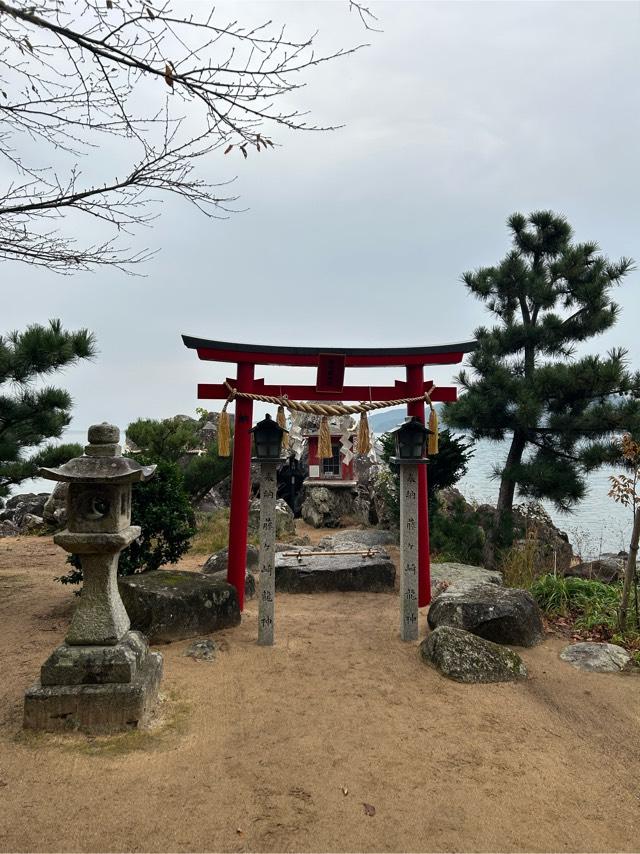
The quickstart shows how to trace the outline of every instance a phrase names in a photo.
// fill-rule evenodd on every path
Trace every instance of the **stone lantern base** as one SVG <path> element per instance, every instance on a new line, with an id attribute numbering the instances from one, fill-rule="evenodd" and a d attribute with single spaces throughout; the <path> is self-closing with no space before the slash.
<path id="1" fill-rule="evenodd" d="M 157 701 L 163 663 L 161 654 L 149 652 L 148 644 L 143 635 L 129 630 L 118 644 L 110 646 L 103 645 L 77 646 L 64 643 L 55 650 L 41 668 L 41 676 L 25 694 L 24 728 L 51 732 L 75 730 L 95 734 L 134 729 L 145 726 Z"/>

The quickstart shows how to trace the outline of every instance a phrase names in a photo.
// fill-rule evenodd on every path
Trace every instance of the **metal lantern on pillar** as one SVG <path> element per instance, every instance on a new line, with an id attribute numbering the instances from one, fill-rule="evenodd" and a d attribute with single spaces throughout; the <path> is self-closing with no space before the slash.
<path id="1" fill-rule="evenodd" d="M 289 431 L 281 427 L 267 414 L 264 420 L 257 423 L 255 427 L 248 432 L 253 433 L 255 448 L 257 462 L 272 462 L 281 460 L 283 435 Z"/>
<path id="2" fill-rule="evenodd" d="M 391 460 L 395 463 L 407 463 L 419 460 L 423 460 L 426 454 L 427 442 L 430 432 L 417 416 L 406 417 L 402 424 L 388 431 L 394 435 L 396 456 Z"/>

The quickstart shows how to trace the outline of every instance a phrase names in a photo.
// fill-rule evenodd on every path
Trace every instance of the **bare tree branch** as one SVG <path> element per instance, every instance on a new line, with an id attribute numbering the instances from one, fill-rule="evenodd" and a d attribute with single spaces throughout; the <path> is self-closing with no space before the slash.
<path id="1" fill-rule="evenodd" d="M 316 33 L 299 41 L 269 21 L 252 28 L 216 18 L 215 8 L 184 17 L 174 14 L 168 1 L 157 4 L 143 0 L 0 0 L 0 163 L 6 167 L 7 182 L 0 190 L 0 259 L 18 260 L 61 272 L 110 265 L 129 270 L 149 257 L 148 251 L 135 252 L 119 246 L 121 234 L 149 224 L 155 217 L 152 206 L 166 192 L 182 197 L 212 218 L 229 216 L 237 197 L 228 193 L 228 182 L 210 183 L 197 176 L 196 166 L 201 159 L 224 154 L 242 158 L 274 148 L 273 132 L 279 128 L 314 131 L 337 129 L 309 122 L 306 112 L 276 106 L 305 85 L 301 76 L 314 66 L 355 53 L 362 45 L 321 54 L 315 52 Z M 49 222 L 72 211 L 113 227 L 112 237 L 82 249 Z M 116 163 L 118 154 L 129 163 L 120 179 L 108 174 L 99 150 L 111 139 Z M 376 19 L 366 6 L 350 1 L 367 30 Z M 81 157 L 88 164 L 88 178 L 79 167 Z"/>

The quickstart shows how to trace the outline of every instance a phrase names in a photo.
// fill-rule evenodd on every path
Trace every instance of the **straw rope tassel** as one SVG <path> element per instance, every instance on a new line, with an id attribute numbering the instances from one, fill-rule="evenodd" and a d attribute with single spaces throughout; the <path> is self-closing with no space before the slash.
<path id="1" fill-rule="evenodd" d="M 286 430 L 286 417 L 284 407 L 281 403 L 277 410 L 277 424 L 282 428 Z M 283 449 L 287 450 L 289 446 L 289 435 L 286 431 L 282 436 L 282 445 Z"/>
<path id="2" fill-rule="evenodd" d="M 369 425 L 366 411 L 362 411 L 360 415 L 357 438 L 357 453 L 365 455 L 368 454 L 371 449 L 371 442 Z"/>
<path id="3" fill-rule="evenodd" d="M 230 421 L 228 412 L 226 410 L 226 403 L 220 414 L 218 429 L 218 457 L 229 457 L 231 452 Z"/>
<path id="4" fill-rule="evenodd" d="M 428 455 L 434 455 L 438 454 L 439 435 L 438 432 L 438 417 L 435 408 L 431 406 L 429 421 L 429 426 L 430 434 L 428 438 Z"/>
<path id="5" fill-rule="evenodd" d="M 321 418 L 319 433 L 318 448 L 318 456 L 320 459 L 327 458 L 333 457 L 331 440 L 328 417 L 326 415 Z"/>

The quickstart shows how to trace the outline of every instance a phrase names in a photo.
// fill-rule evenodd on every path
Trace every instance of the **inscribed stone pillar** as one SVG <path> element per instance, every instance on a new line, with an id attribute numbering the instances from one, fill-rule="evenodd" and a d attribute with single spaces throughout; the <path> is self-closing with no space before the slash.
<path id="1" fill-rule="evenodd" d="M 258 645 L 272 645 L 274 641 L 275 570 L 275 548 L 276 520 L 275 515 L 277 479 L 276 473 L 277 467 L 277 462 L 261 462 L 260 494 L 260 542 L 258 595 L 259 599 L 258 628 Z"/>
<path id="2" fill-rule="evenodd" d="M 400 599 L 400 638 L 405 641 L 412 641 L 418 639 L 418 464 L 400 464 L 400 536 L 401 558 Z"/>

